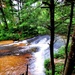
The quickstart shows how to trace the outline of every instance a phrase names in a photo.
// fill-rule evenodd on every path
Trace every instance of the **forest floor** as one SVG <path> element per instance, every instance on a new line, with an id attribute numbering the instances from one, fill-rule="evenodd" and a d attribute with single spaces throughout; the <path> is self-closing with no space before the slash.
<path id="1" fill-rule="evenodd" d="M 64 64 L 65 59 L 54 59 L 54 63 L 56 64 L 59 63 L 63 63 Z"/>

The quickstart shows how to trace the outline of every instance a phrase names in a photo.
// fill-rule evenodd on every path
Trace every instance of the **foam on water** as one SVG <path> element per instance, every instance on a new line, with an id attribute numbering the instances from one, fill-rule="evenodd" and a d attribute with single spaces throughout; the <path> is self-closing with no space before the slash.
<path id="1" fill-rule="evenodd" d="M 50 50 L 49 46 L 50 42 L 50 36 L 49 35 L 45 35 L 43 36 L 39 36 L 29 39 L 23 41 L 17 42 L 15 42 L 11 44 L 9 44 L 9 46 L 15 44 L 23 43 L 27 44 L 30 43 L 30 45 L 23 47 L 24 48 L 18 51 L 23 52 L 27 49 L 38 47 L 36 48 L 40 49 L 36 52 L 33 52 L 33 56 L 35 59 L 35 61 L 33 61 L 33 59 L 29 62 L 32 62 L 32 64 L 28 65 L 33 68 L 30 68 L 30 70 L 32 74 L 33 75 L 45 75 L 44 70 L 44 60 L 50 58 Z M 57 38 L 57 40 L 54 45 L 54 52 L 57 52 L 58 48 L 59 48 L 65 44 L 64 40 L 59 36 L 55 37 L 56 40 Z M 6 44 L 5 46 L 7 46 Z"/>
<path id="2" fill-rule="evenodd" d="M 33 54 L 34 58 L 35 56 L 35 63 L 34 61 L 32 67 L 34 65 L 33 69 L 31 69 L 32 75 L 45 75 L 44 70 L 44 60 L 50 58 L 50 51 L 49 47 L 50 41 L 50 37 L 47 35 L 43 36 L 41 36 L 32 41 L 30 47 L 38 47 L 39 49 L 39 51 L 34 53 Z M 60 39 L 58 38 L 55 39 L 59 39 L 55 42 L 54 48 L 54 52 L 57 52 L 58 48 L 59 48 L 63 45 L 65 44 L 64 41 L 61 37 Z M 63 41 L 61 41 L 62 39 Z M 59 44 L 60 44 L 60 45 L 59 46 Z"/>

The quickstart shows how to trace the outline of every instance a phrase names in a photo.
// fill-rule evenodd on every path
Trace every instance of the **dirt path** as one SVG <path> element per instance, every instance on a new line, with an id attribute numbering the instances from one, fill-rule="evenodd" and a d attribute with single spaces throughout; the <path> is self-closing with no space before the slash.
<path id="1" fill-rule="evenodd" d="M 64 64 L 65 59 L 54 59 L 54 63 L 56 64 L 59 63 L 63 63 Z"/>

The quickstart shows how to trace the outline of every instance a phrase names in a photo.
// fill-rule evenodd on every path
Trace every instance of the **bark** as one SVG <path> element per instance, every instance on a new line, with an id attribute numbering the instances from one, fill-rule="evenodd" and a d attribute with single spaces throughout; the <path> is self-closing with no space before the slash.
<path id="1" fill-rule="evenodd" d="M 64 75 L 72 75 L 72 71 L 74 70 L 75 60 L 75 29 L 74 32 L 72 36 L 72 38 L 71 49 L 69 53 L 69 54 L 66 65 L 64 73 Z"/>
<path id="2" fill-rule="evenodd" d="M 26 75 L 28 75 L 28 65 L 27 63 Z"/>
<path id="3" fill-rule="evenodd" d="M 50 19 L 51 27 L 50 32 L 51 30 L 51 35 L 50 48 L 50 53 L 51 59 L 52 71 L 52 75 L 56 74 L 55 73 L 55 69 L 54 60 L 54 29 L 55 31 L 54 24 L 54 0 L 50 0 L 50 4 L 51 2 L 50 7 Z"/>
<path id="4" fill-rule="evenodd" d="M 66 53 L 65 63 L 64 68 L 65 66 L 67 61 L 68 53 L 67 54 L 68 50 L 67 51 L 68 46 L 70 37 L 70 35 L 72 24 L 73 14 L 73 10 L 74 4 L 72 1 L 71 5 L 71 9 L 70 22 L 70 26 L 69 24 L 68 29 L 67 42 L 65 48 L 65 55 Z"/>

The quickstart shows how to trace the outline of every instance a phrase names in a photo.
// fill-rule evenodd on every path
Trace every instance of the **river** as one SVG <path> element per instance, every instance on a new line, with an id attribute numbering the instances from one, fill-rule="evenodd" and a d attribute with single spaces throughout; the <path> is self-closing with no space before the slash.
<path id="1" fill-rule="evenodd" d="M 0 73 L 0 75 L 2 75 L 2 73 L 3 71 L 4 70 L 5 70 L 7 71 L 6 72 L 4 72 L 8 74 L 3 74 L 4 75 L 18 75 L 21 73 L 21 75 L 23 71 L 24 73 L 24 70 L 26 70 L 24 67 L 24 63 L 25 65 L 27 61 L 28 65 L 28 70 L 30 74 L 31 75 L 45 75 L 44 70 L 45 72 L 44 65 L 44 60 L 50 58 L 50 53 L 49 49 L 50 51 L 49 47 L 50 41 L 50 36 L 48 35 L 41 35 L 43 36 L 39 35 L 39 36 L 29 39 L 21 41 L 16 41 L 10 44 L 6 45 L 2 45 L 0 46 L 0 50 L 4 52 L 0 52 L 0 60 L 1 62 L 2 60 L 1 61 L 2 57 L 4 61 L 5 60 L 9 58 L 10 58 L 10 59 L 6 61 L 10 61 L 9 63 L 5 64 L 3 61 L 1 64 L 2 64 L 4 63 L 5 65 L 6 66 L 11 63 L 15 61 L 15 63 L 12 63 L 19 67 L 19 64 L 21 69 L 21 65 L 23 68 L 22 68 L 23 70 L 22 71 L 20 70 L 22 69 L 18 70 L 19 69 L 18 67 L 17 70 L 15 70 L 16 67 L 11 65 L 10 67 L 14 68 L 12 69 L 14 70 L 10 73 L 9 69 L 11 69 L 8 67 L 5 69 L 3 69 L 2 70 Z M 66 40 L 63 39 L 62 36 L 55 35 L 57 36 L 55 36 L 54 47 L 54 53 L 58 52 L 58 50 L 61 46 L 65 45 Z M 14 46 L 15 45 L 21 44 L 19 43 L 23 44 L 27 44 L 25 47 L 24 45 L 20 47 Z M 27 56 L 26 58 L 26 54 L 30 54 Z M 12 59 L 9 57 L 10 55 L 12 58 Z M 1 65 L 0 65 L 1 67 L 3 66 Z M 15 59 L 14 61 L 12 60 Z M 8 69 L 9 70 L 7 70 L 6 69 L 7 69 Z M 19 73 L 17 72 L 21 72 Z M 6 51 L 3 51 L 4 50 Z"/>

